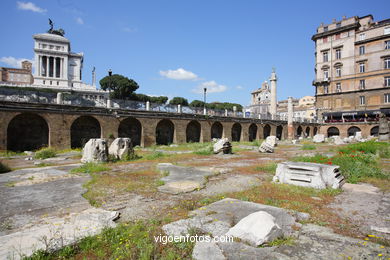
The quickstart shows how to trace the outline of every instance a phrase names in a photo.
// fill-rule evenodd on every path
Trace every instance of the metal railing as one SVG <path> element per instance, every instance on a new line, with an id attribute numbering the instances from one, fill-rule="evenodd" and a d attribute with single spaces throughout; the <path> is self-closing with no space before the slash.
<path id="1" fill-rule="evenodd" d="M 101 99 L 92 99 L 86 98 L 75 93 L 69 93 L 65 92 L 60 94 L 54 91 L 44 90 L 35 90 L 19 88 L 18 89 L 6 88 L 0 88 L 0 101 L 47 104 L 61 104 L 73 106 L 96 107 L 105 107 L 113 109 L 135 110 L 142 111 L 152 111 L 170 113 L 192 114 L 212 116 L 236 118 L 248 118 L 266 120 L 274 120 L 287 121 L 287 117 L 278 115 L 272 116 L 269 114 L 261 114 L 246 112 L 228 110 L 208 109 L 205 112 L 203 107 L 194 107 L 175 105 L 153 103 L 129 100 L 109 99 L 105 98 Z M 293 118 L 293 122 L 306 123 L 318 123 L 319 121 L 314 119 L 298 118 Z"/>

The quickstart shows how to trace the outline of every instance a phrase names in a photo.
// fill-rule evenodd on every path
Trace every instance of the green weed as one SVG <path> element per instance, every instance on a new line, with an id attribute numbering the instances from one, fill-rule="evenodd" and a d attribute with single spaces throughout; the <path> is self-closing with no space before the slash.
<path id="1" fill-rule="evenodd" d="M 56 156 L 56 151 L 54 149 L 50 148 L 43 148 L 37 151 L 36 150 L 34 157 L 37 159 L 44 159 L 51 158 Z"/>

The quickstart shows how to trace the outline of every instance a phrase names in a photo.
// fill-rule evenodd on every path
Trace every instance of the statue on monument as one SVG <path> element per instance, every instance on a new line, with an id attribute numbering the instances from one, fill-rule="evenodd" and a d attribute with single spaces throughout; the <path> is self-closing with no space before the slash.
<path id="1" fill-rule="evenodd" d="M 64 36 L 65 32 L 62 28 L 61 28 L 57 30 L 53 29 L 54 25 L 53 21 L 49 18 L 49 22 L 50 28 L 47 32 L 51 34 L 59 35 L 60 36 Z"/>

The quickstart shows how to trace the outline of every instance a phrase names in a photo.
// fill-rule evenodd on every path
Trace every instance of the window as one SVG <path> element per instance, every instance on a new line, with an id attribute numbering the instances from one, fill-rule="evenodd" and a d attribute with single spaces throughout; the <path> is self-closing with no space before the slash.
<path id="1" fill-rule="evenodd" d="M 385 49 L 390 49 L 390 41 L 385 41 Z"/>
<path id="2" fill-rule="evenodd" d="M 384 69 L 390 69 L 390 58 L 385 58 L 384 61 Z"/>
<path id="3" fill-rule="evenodd" d="M 365 80 L 360 80 L 359 83 L 359 89 L 365 89 Z"/>
<path id="4" fill-rule="evenodd" d="M 337 22 L 339 23 L 336 23 L 336 28 L 340 28 L 341 26 L 341 22 Z"/>
<path id="5" fill-rule="evenodd" d="M 390 87 L 390 77 L 384 77 L 384 86 L 389 87 Z"/>
<path id="6" fill-rule="evenodd" d="M 327 32 L 328 30 L 328 26 L 325 26 L 324 28 L 324 32 Z"/>
<path id="7" fill-rule="evenodd" d="M 329 92 L 328 86 L 324 86 L 324 94 L 328 94 Z"/>
<path id="8" fill-rule="evenodd" d="M 365 71 L 365 65 L 363 62 L 359 64 L 359 71 L 360 73 L 364 73 Z"/>
<path id="9" fill-rule="evenodd" d="M 390 34 L 390 27 L 386 27 L 385 29 L 384 27 L 384 34 Z"/>
<path id="10" fill-rule="evenodd" d="M 341 77 L 341 67 L 336 67 L 336 77 Z"/>
<path id="11" fill-rule="evenodd" d="M 359 40 L 365 40 L 366 36 L 365 33 L 361 33 L 360 35 L 359 33 Z"/>
<path id="12" fill-rule="evenodd" d="M 323 62 L 328 62 L 328 52 L 326 51 L 327 52 L 323 52 Z"/>
<path id="13" fill-rule="evenodd" d="M 360 96 L 359 99 L 359 104 L 361 105 L 365 105 L 365 96 Z"/>
<path id="14" fill-rule="evenodd" d="M 336 59 L 341 59 L 341 49 L 336 49 Z"/>
<path id="15" fill-rule="evenodd" d="M 384 103 L 390 103 L 390 94 L 384 94 Z"/>
<path id="16" fill-rule="evenodd" d="M 328 70 L 324 70 L 323 74 L 324 72 L 324 80 L 328 80 L 329 76 L 329 71 Z"/>
<path id="17" fill-rule="evenodd" d="M 336 93 L 342 92 L 341 91 L 341 83 L 336 83 Z"/>
<path id="18" fill-rule="evenodd" d="M 360 46 L 359 49 L 359 55 L 364 55 L 365 53 L 365 46 Z"/>

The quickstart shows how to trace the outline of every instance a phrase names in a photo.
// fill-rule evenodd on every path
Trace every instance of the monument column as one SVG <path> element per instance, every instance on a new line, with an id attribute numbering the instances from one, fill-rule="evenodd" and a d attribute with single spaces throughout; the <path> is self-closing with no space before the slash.
<path id="1" fill-rule="evenodd" d="M 273 70 L 271 74 L 270 83 L 271 87 L 270 92 L 271 92 L 270 109 L 270 113 L 272 117 L 272 119 L 275 119 L 276 117 L 277 98 L 276 87 L 276 83 L 277 79 L 274 67 Z"/>
<path id="2" fill-rule="evenodd" d="M 287 118 L 288 135 L 288 139 L 291 140 L 294 138 L 294 134 L 293 119 L 293 110 L 292 97 L 288 97 Z"/>
<path id="3" fill-rule="evenodd" d="M 46 77 L 49 77 L 49 66 L 50 60 L 49 56 L 46 56 Z"/>
<path id="4" fill-rule="evenodd" d="M 56 64 L 57 62 L 57 58 L 55 57 L 53 57 L 53 78 L 56 78 L 56 66 L 57 68 Z"/>

